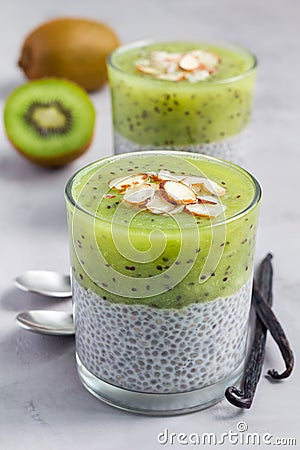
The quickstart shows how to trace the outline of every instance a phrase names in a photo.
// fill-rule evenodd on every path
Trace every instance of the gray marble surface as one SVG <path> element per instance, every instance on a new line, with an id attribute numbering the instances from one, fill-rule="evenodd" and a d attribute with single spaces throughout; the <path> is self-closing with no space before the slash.
<path id="1" fill-rule="evenodd" d="M 262 376 L 252 410 L 244 412 L 236 409 L 224 401 L 207 410 L 190 415 L 172 418 L 149 418 L 126 413 L 105 405 L 90 395 L 81 385 L 76 373 L 74 357 L 73 338 L 43 337 L 18 329 L 14 321 L 16 313 L 25 309 L 53 308 L 70 309 L 69 304 L 18 291 L 13 285 L 14 276 L 28 269 L 45 268 L 66 272 L 68 268 L 68 249 L 63 190 L 66 181 L 73 172 L 86 163 L 112 153 L 112 136 L 109 95 L 107 88 L 92 96 L 98 112 L 96 135 L 91 150 L 74 164 L 58 171 L 47 171 L 30 164 L 13 150 L 5 137 L 2 123 L 0 129 L 1 275 L 0 286 L 0 448 L 4 450 L 18 449 L 65 450 L 110 450 L 197 447 L 190 445 L 159 445 L 156 436 L 166 428 L 172 433 L 213 432 L 218 434 L 235 431 L 239 422 L 246 422 L 249 432 L 270 433 L 276 438 L 297 438 L 300 447 L 299 416 L 300 383 L 297 366 L 291 379 L 275 385 Z M 251 132 L 251 151 L 247 165 L 261 181 L 264 191 L 256 256 L 258 262 L 268 251 L 274 252 L 275 278 L 274 308 L 280 317 L 297 356 L 299 352 L 300 283 L 299 270 L 300 238 L 299 177 L 300 162 L 299 143 L 299 104 L 300 84 L 299 37 L 300 3 L 296 0 L 243 0 L 161 0 L 141 1 L 135 0 L 98 2 L 94 0 L 70 1 L 11 0 L 2 4 L 0 19 L 0 106 L 2 110 L 7 94 L 25 80 L 16 66 L 21 40 L 30 29 L 46 19 L 61 15 L 81 15 L 93 17 L 111 24 L 118 32 L 123 42 L 147 37 L 221 40 L 240 43 L 254 51 L 259 58 L 259 71 L 255 110 Z M 269 338 L 264 373 L 269 367 L 282 368 L 282 362 L 276 347 Z M 227 443 L 222 446 L 227 449 L 244 447 Z M 271 448 L 264 444 L 250 448 Z"/>

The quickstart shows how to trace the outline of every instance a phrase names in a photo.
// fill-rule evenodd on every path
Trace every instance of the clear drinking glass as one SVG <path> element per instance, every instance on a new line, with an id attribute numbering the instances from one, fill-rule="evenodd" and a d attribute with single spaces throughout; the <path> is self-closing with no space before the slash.
<path id="1" fill-rule="evenodd" d="M 210 157 L 192 153 L 159 151 L 129 153 L 100 160 L 83 168 L 70 179 L 66 188 L 66 197 L 70 242 L 77 367 L 82 382 L 91 393 L 108 403 L 121 408 L 147 414 L 170 415 L 202 409 L 223 399 L 226 387 L 237 382 L 241 375 L 244 363 L 251 293 L 255 239 L 261 191 L 259 184 L 252 175 L 236 165 Z M 139 202 L 128 200 L 128 192 L 140 192 L 141 187 L 155 190 L 155 195 L 167 195 L 171 186 L 184 191 L 188 181 L 196 180 L 190 189 L 197 192 L 197 202 L 210 201 L 206 206 L 224 205 L 216 218 L 190 214 L 191 203 L 185 204 L 172 200 L 162 210 L 150 209 L 149 197 Z M 209 193 L 202 183 L 203 179 L 217 183 L 218 189 Z"/>
<path id="2" fill-rule="evenodd" d="M 245 140 L 246 129 L 251 115 L 257 63 L 255 56 L 245 49 L 231 46 L 192 42 L 155 42 L 141 41 L 120 47 L 109 56 L 108 63 L 108 71 L 112 105 L 114 136 L 114 149 L 116 154 L 127 152 L 154 149 L 167 149 L 197 152 L 229 160 L 237 163 L 243 161 L 246 149 Z M 214 52 L 222 58 L 217 72 L 205 80 L 197 82 L 162 80 L 141 72 L 135 68 L 135 62 L 149 57 L 153 51 L 183 52 L 200 48 Z"/>

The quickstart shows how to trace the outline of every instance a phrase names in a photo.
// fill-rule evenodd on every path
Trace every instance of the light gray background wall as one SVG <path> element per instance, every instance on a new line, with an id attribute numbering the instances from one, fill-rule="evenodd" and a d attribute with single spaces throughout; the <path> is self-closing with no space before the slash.
<path id="1" fill-rule="evenodd" d="M 166 419 L 141 417 L 116 410 L 97 401 L 80 384 L 75 369 L 73 339 L 42 337 L 18 329 L 14 322 L 14 315 L 21 310 L 52 307 L 67 309 L 67 305 L 61 301 L 54 305 L 51 300 L 17 291 L 11 282 L 17 274 L 28 269 L 45 268 L 66 272 L 68 268 L 68 248 L 63 193 L 65 182 L 72 173 L 88 162 L 112 153 L 112 139 L 109 96 L 106 88 L 92 97 L 98 112 L 96 136 L 91 150 L 73 165 L 54 172 L 38 168 L 25 161 L 10 147 L 0 124 L 0 206 L 1 228 L 0 329 L 0 448 L 4 450 L 18 449 L 65 450 L 158 449 L 157 434 L 167 427 L 172 432 L 214 432 L 219 434 L 235 429 L 239 420 L 247 423 L 249 432 L 270 433 L 277 437 L 297 437 L 300 447 L 299 420 L 299 370 L 289 380 L 276 385 L 262 377 L 252 410 L 246 412 L 238 411 L 225 401 L 208 410 L 191 415 Z M 299 105 L 300 83 L 299 38 L 300 4 L 297 0 L 222 0 L 190 0 L 64 1 L 11 0 L 1 4 L 0 25 L 0 105 L 2 110 L 7 93 L 25 80 L 15 64 L 23 37 L 40 22 L 59 15 L 81 15 L 101 20 L 115 28 L 123 42 L 149 37 L 157 38 L 223 40 L 244 45 L 256 53 L 259 60 L 259 73 L 251 142 L 252 150 L 247 165 L 263 183 L 264 192 L 256 257 L 258 262 L 269 250 L 275 254 L 275 308 L 298 355 L 300 350 L 299 341 L 300 291 L 299 266 L 300 243 L 299 234 L 300 217 L 299 198 Z M 276 348 L 269 338 L 264 373 L 269 367 L 281 368 L 283 363 Z M 179 444 L 171 448 L 183 448 Z"/>

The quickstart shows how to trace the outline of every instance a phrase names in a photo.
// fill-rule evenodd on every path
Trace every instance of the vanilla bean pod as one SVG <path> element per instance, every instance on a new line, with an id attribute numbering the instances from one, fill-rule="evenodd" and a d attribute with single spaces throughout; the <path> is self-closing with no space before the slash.
<path id="1" fill-rule="evenodd" d="M 241 408 L 249 409 L 251 407 L 254 397 L 257 385 L 261 374 L 265 353 L 265 348 L 267 329 L 261 320 L 256 314 L 254 336 L 250 352 L 247 359 L 241 384 L 241 389 L 234 386 L 228 387 L 225 393 L 227 400 L 235 406 Z M 271 307 L 273 297 L 272 292 L 273 274 L 273 270 L 271 262 L 272 256 L 269 252 L 260 265 L 258 272 L 258 285 L 266 300 Z"/>
<path id="2" fill-rule="evenodd" d="M 261 293 L 270 307 L 272 306 L 273 300 L 273 272 L 272 261 L 271 263 L 273 257 L 271 253 L 268 253 L 261 263 L 257 275 L 257 281 L 258 287 Z"/>
<path id="3" fill-rule="evenodd" d="M 294 365 L 294 357 L 291 348 L 284 331 L 273 311 L 266 305 L 266 301 L 263 294 L 254 283 L 253 288 L 253 298 L 255 302 L 256 311 L 260 319 L 263 323 L 269 330 L 274 339 L 278 346 L 282 355 L 286 366 L 286 370 L 284 372 L 280 373 L 273 369 L 268 371 L 268 374 L 274 379 L 280 380 L 289 377 L 293 369 Z"/>

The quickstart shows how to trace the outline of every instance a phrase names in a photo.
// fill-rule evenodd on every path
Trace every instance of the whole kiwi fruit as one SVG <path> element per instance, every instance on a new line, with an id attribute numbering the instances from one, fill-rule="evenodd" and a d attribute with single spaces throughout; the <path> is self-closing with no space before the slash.
<path id="1" fill-rule="evenodd" d="M 77 18 L 59 18 L 45 23 L 34 30 L 27 36 L 23 44 L 18 64 L 29 79 L 36 79 L 46 77 L 57 77 L 66 78 L 74 81 L 88 91 L 95 91 L 101 88 L 107 79 L 106 64 L 106 59 L 109 53 L 119 46 L 119 40 L 113 30 L 106 25 L 97 21 Z"/>
<path id="2" fill-rule="evenodd" d="M 72 81 L 61 79 L 45 79 L 31 81 L 15 89 L 7 98 L 4 109 L 4 124 L 6 133 L 13 146 L 26 158 L 42 166 L 56 167 L 64 165 L 74 160 L 87 150 L 91 143 L 94 131 L 95 119 L 95 109 L 86 91 Z"/>

